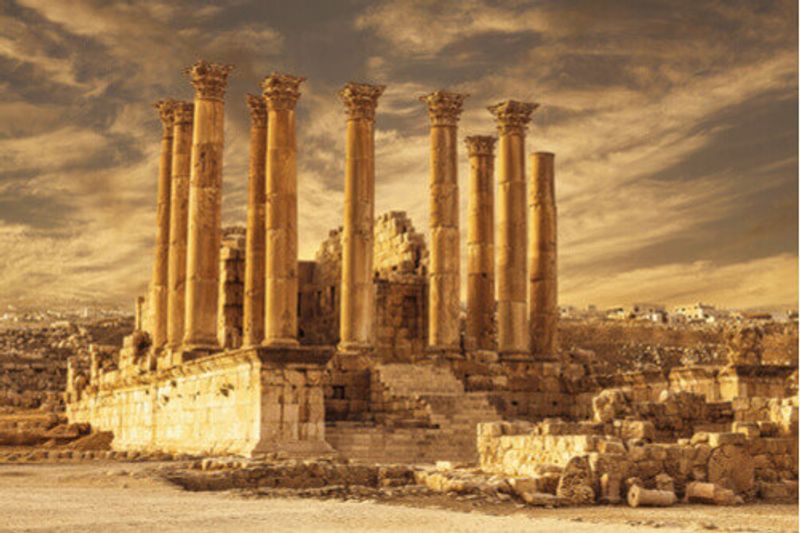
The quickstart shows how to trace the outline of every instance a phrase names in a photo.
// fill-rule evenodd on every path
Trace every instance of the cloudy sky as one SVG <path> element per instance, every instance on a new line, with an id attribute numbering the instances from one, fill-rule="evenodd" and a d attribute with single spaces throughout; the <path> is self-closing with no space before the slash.
<path id="1" fill-rule="evenodd" d="M 676 0 L 442 1 L 387 0 L 201 1 L 0 0 L 0 303 L 72 299 L 127 304 L 145 288 L 151 270 L 160 126 L 152 102 L 167 97 L 190 99 L 193 91 L 181 70 L 199 58 L 236 64 L 226 99 L 226 145 L 224 175 L 225 223 L 244 223 L 249 117 L 243 94 L 256 91 L 263 76 L 275 69 L 308 77 L 298 107 L 301 258 L 311 258 L 328 229 L 342 224 L 345 114 L 335 92 L 347 81 L 370 81 L 389 86 L 378 107 L 376 143 L 377 211 L 407 210 L 420 231 L 427 231 L 428 119 L 418 96 L 441 87 L 469 93 L 458 135 L 494 133 L 494 123 L 485 106 L 509 98 L 539 102 L 525 149 L 555 151 L 559 225 L 560 302 L 610 306 L 648 300 L 672 304 L 701 301 L 732 307 L 796 306 L 798 256 L 797 5 L 795 1 Z M 466 215 L 467 154 L 461 149 L 462 219 Z"/>

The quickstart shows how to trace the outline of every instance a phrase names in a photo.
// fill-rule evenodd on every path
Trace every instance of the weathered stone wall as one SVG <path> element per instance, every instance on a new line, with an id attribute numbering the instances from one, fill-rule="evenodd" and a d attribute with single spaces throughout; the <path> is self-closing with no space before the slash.
<path id="1" fill-rule="evenodd" d="M 221 348 L 228 349 L 235 349 L 241 347 L 243 332 L 244 280 L 245 262 L 245 236 L 242 228 L 226 228 L 220 252 L 220 281 L 218 305 L 218 341 Z"/>
<path id="2" fill-rule="evenodd" d="M 392 211 L 376 218 L 374 230 L 374 282 L 376 286 L 376 349 L 380 361 L 408 361 L 423 352 L 427 337 L 427 283 L 426 279 L 427 255 L 423 234 L 417 233 L 406 213 Z M 341 227 L 330 232 L 328 237 L 320 246 L 313 263 L 301 262 L 299 327 L 301 331 L 301 341 L 305 344 L 323 344 L 336 345 L 339 341 L 342 248 L 341 243 Z"/>
<path id="3" fill-rule="evenodd" d="M 783 480 L 796 480 L 798 467 L 796 450 L 797 436 L 765 431 L 765 435 L 755 431 L 747 435 L 740 433 L 697 433 L 691 438 L 669 443 L 650 443 L 639 440 L 626 440 L 617 436 L 591 433 L 594 428 L 588 424 L 570 427 L 569 431 L 584 431 L 584 434 L 561 434 L 564 424 L 539 424 L 499 422 L 478 425 L 478 446 L 481 467 L 484 471 L 513 476 L 526 476 L 538 479 L 554 471 L 559 473 L 574 457 L 586 457 L 591 468 L 592 478 L 589 485 L 598 484 L 603 475 L 614 476 L 618 481 L 637 476 L 647 487 L 656 487 L 660 477 L 668 476 L 678 494 L 682 495 L 686 484 L 693 481 L 714 483 L 750 498 L 769 489 L 771 484 Z"/>
<path id="4" fill-rule="evenodd" d="M 249 454 L 259 451 L 319 452 L 330 449 L 324 441 L 324 414 L 321 361 L 314 364 L 292 363 L 290 355 L 264 352 L 260 349 L 227 352 L 190 361 L 163 371 L 124 376 L 117 370 L 99 374 L 96 380 L 83 387 L 70 387 L 67 412 L 70 422 L 87 422 L 96 430 L 114 432 L 114 449 L 211 454 Z"/>

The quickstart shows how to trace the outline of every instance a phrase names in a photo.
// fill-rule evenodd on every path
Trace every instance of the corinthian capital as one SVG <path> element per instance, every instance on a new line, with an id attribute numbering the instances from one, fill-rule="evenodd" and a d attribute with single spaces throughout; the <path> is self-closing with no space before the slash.
<path id="1" fill-rule="evenodd" d="M 278 73 L 273 73 L 264 78 L 261 84 L 266 105 L 269 110 L 293 110 L 300 95 L 299 86 L 306 79 L 302 77 Z"/>
<path id="2" fill-rule="evenodd" d="M 153 107 L 158 110 L 160 120 L 161 120 L 163 131 L 164 136 L 172 136 L 172 129 L 174 122 L 175 101 L 171 99 L 166 100 L 161 100 L 155 103 Z"/>
<path id="3" fill-rule="evenodd" d="M 488 156 L 493 156 L 496 138 L 492 136 L 469 136 L 465 138 L 465 143 L 468 148 L 468 152 L 469 156 L 479 156 L 483 155 Z"/>
<path id="4" fill-rule="evenodd" d="M 420 101 L 427 103 L 431 126 L 456 126 L 462 112 L 463 102 L 468 95 L 438 90 L 428 95 L 420 97 Z"/>
<path id="5" fill-rule="evenodd" d="M 376 85 L 348 82 L 339 92 L 340 99 L 346 105 L 349 120 L 355 120 L 359 119 L 374 120 L 375 110 L 377 106 L 377 101 L 386 88 L 386 85 Z"/>
<path id="6" fill-rule="evenodd" d="M 265 127 L 267 120 L 267 112 L 266 103 L 263 97 L 248 93 L 246 96 L 246 102 L 250 112 L 251 120 L 252 125 L 258 127 Z"/>
<path id="7" fill-rule="evenodd" d="M 189 75 L 196 92 L 196 97 L 206 99 L 223 100 L 227 84 L 227 80 L 229 73 L 234 69 L 233 65 L 210 63 L 203 60 L 199 60 L 191 67 L 184 70 Z"/>
<path id="8" fill-rule="evenodd" d="M 194 109 L 194 105 L 192 102 L 184 101 L 176 101 L 174 111 L 174 125 L 183 124 L 191 124 L 193 121 Z"/>
<path id="9" fill-rule="evenodd" d="M 496 118 L 498 130 L 501 134 L 524 134 L 531 119 L 531 115 L 540 105 L 536 103 L 521 102 L 512 100 L 508 100 L 488 107 L 488 109 Z"/>

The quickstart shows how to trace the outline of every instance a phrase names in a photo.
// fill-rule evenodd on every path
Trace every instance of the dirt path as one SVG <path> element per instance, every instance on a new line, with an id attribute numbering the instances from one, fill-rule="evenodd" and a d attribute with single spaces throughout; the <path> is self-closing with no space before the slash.
<path id="1" fill-rule="evenodd" d="M 430 500 L 423 509 L 406 505 L 293 499 L 246 499 L 231 493 L 194 493 L 182 491 L 146 475 L 147 464 L 85 463 L 70 465 L 0 465 L 0 531 L 140 531 L 144 530 L 171 531 L 312 531 L 474 531 L 483 533 L 495 531 L 569 532 L 696 531 L 711 528 L 734 531 L 797 531 L 797 506 L 758 505 L 733 508 L 688 506 L 665 509 L 631 509 L 623 507 L 601 507 L 562 509 L 520 509 L 511 504 L 492 510 L 458 510 L 429 507 L 435 505 L 452 507 L 446 498 Z"/>

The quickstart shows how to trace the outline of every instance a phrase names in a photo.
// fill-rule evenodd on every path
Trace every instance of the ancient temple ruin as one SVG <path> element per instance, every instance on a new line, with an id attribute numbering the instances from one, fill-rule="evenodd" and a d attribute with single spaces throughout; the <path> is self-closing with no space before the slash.
<path id="1" fill-rule="evenodd" d="M 717 437 L 692 437 L 696 432 L 719 434 L 732 425 L 777 439 L 796 439 L 797 408 L 786 380 L 795 369 L 770 365 L 741 355 L 724 368 L 676 367 L 667 375 L 656 370 L 600 376 L 581 352 L 560 349 L 557 334 L 557 233 L 554 154 L 542 152 L 526 154 L 526 131 L 538 104 L 508 100 L 489 107 L 498 135 L 468 135 L 464 151 L 469 160 L 466 276 L 462 281 L 459 216 L 459 120 L 467 95 L 440 90 L 420 98 L 430 123 L 429 232 L 424 236 L 402 211 L 375 215 L 375 115 L 384 86 L 347 82 L 339 93 L 346 114 L 343 222 L 320 245 L 313 262 L 298 259 L 298 216 L 297 185 L 296 111 L 304 78 L 273 72 L 261 82 L 262 96 L 246 95 L 251 118 L 246 228 L 222 228 L 221 210 L 224 98 L 230 66 L 200 61 L 186 71 L 195 90 L 194 102 L 164 100 L 156 104 L 163 127 L 158 179 L 155 261 L 148 294 L 136 304 L 136 327 L 114 358 L 94 352 L 86 372 L 71 364 L 66 395 L 69 418 L 114 433 L 114 449 L 249 455 L 274 452 L 305 456 L 336 452 L 348 458 L 400 462 L 480 459 L 485 469 L 513 473 L 548 463 L 567 467 L 574 453 L 620 453 L 626 469 L 651 478 L 662 471 L 642 473 L 634 468 L 644 452 L 625 449 L 630 439 L 685 439 L 681 453 Z M 466 283 L 466 306 L 460 301 L 462 283 Z"/>

